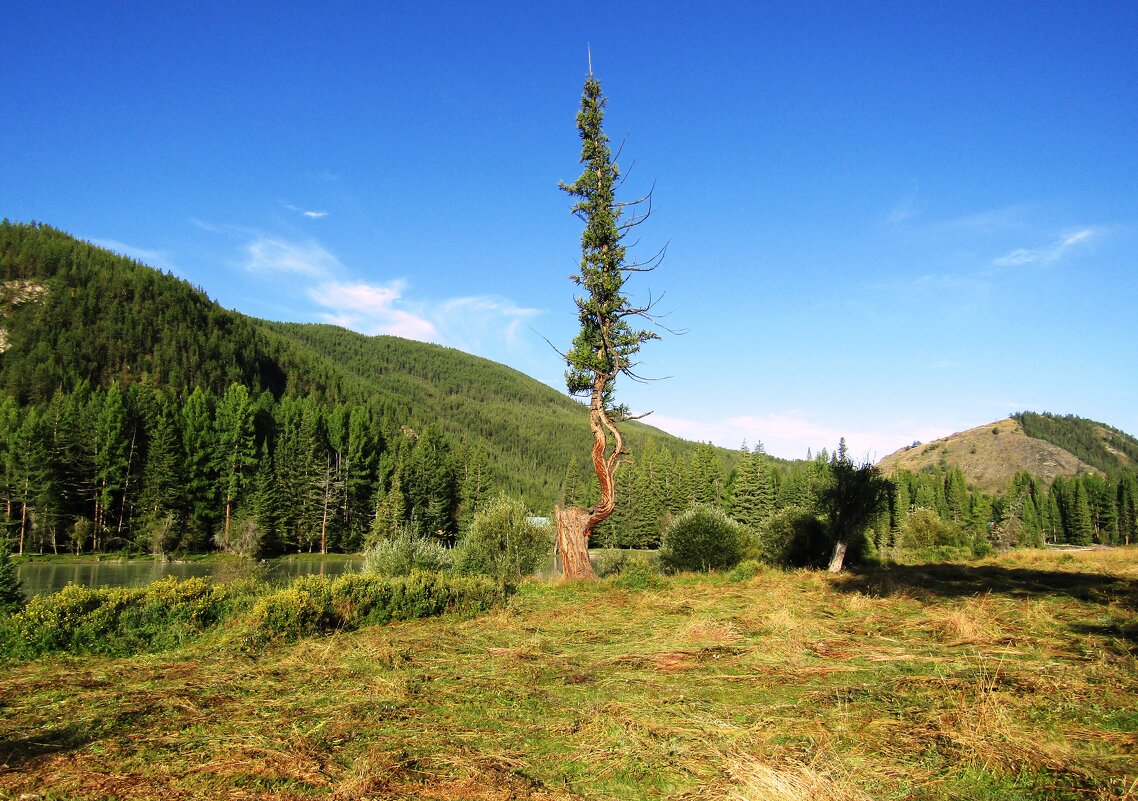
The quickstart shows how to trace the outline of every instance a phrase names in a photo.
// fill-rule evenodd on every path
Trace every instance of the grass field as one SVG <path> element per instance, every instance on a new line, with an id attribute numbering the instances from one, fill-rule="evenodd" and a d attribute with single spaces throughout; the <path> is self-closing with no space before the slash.
<path id="1" fill-rule="evenodd" d="M 607 582 L 575 585 L 535 582 L 524 585 L 505 607 L 475 619 L 437 618 L 337 634 L 260 652 L 242 651 L 231 635 L 216 633 L 181 651 L 128 659 L 54 657 L 0 668 L 0 797 L 32 799 L 461 799 L 1073 799 L 1138 799 L 1138 548 L 1058 554 L 1028 551 L 975 564 L 898 566 L 834 578 L 822 573 L 769 571 L 738 584 L 721 577 L 676 576 L 649 590 L 626 590 Z"/>

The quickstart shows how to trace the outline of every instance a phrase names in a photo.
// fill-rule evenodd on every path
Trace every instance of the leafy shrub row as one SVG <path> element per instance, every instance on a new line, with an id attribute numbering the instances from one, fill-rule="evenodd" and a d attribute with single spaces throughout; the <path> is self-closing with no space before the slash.
<path id="1" fill-rule="evenodd" d="M 0 616 L 0 656 L 22 660 L 53 652 L 118 656 L 176 648 L 214 628 L 230 624 L 251 645 L 289 641 L 312 634 L 453 612 L 470 613 L 483 612 L 502 600 L 506 590 L 488 577 L 445 576 L 435 573 L 418 573 L 396 578 L 350 574 L 338 577 L 304 576 L 285 588 L 266 593 L 266 585 L 252 580 L 218 585 L 202 577 L 178 581 L 174 576 L 141 588 L 91 588 L 72 584 L 57 592 L 32 598 L 20 612 Z"/>
<path id="2" fill-rule="evenodd" d="M 446 576 L 436 573 L 414 573 L 406 577 L 347 574 L 334 579 L 315 575 L 300 578 L 288 587 L 259 599 L 249 614 L 250 642 L 254 644 L 291 641 L 309 635 L 398 620 L 407 620 L 451 612 L 474 613 L 488 610 L 502 599 L 504 592 L 501 585 L 484 577 Z"/>
<path id="3" fill-rule="evenodd" d="M 9 656 L 26 658 L 53 651 L 119 656 L 142 652 L 151 652 L 179 646 L 214 626 L 252 598 L 248 585 L 216 585 L 203 578 L 192 578 L 182 581 L 170 577 L 141 588 L 91 588 L 72 584 L 55 593 L 33 597 L 19 612 L 6 618 L 0 636 L 0 647 Z"/>

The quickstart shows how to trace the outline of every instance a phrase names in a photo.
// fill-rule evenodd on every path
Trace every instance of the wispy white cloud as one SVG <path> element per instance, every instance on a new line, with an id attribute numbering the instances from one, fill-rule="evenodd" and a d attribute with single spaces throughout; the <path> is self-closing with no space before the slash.
<path id="1" fill-rule="evenodd" d="M 541 310 L 522 306 L 507 298 L 494 295 L 463 296 L 437 299 L 411 295 L 409 282 L 399 277 L 379 282 L 360 280 L 332 253 L 314 239 L 293 240 L 256 231 L 243 231 L 248 238 L 241 246 L 244 267 L 252 273 L 273 279 L 276 294 L 299 296 L 316 305 L 315 314 L 322 320 L 369 336 L 384 334 L 447 345 L 468 352 L 499 360 L 526 349 L 532 343 L 522 342 L 526 324 L 541 314 Z"/>
<path id="2" fill-rule="evenodd" d="M 875 462 L 916 440 L 928 441 L 948 435 L 952 430 L 924 425 L 914 426 L 905 421 L 898 421 L 889 428 L 870 430 L 842 430 L 832 425 L 819 423 L 803 412 L 771 412 L 764 415 L 742 415 L 713 420 L 700 420 L 654 413 L 646 422 L 683 438 L 699 441 L 709 441 L 722 447 L 737 448 L 745 441 L 752 447 L 761 441 L 767 453 L 784 458 L 805 458 L 808 451 L 817 454 L 822 447 L 833 452 L 841 438 L 845 438 L 851 454 L 856 459 L 867 458 Z"/>
<path id="3" fill-rule="evenodd" d="M 112 239 L 96 239 L 91 242 L 97 246 L 120 254 L 153 267 L 158 267 L 169 270 L 173 270 L 168 253 L 164 251 L 147 249 L 134 246 Z"/>
<path id="4" fill-rule="evenodd" d="M 447 343 L 465 350 L 479 350 L 488 336 L 497 339 L 503 339 L 507 346 L 517 346 L 522 327 L 542 313 L 539 309 L 522 307 L 507 299 L 495 296 L 483 295 L 449 299 L 438 306 L 433 315 L 446 336 Z"/>
<path id="5" fill-rule="evenodd" d="M 886 218 L 886 222 L 891 225 L 898 225 L 916 217 L 921 213 L 914 196 L 908 195 L 902 199 L 900 203 L 890 211 Z"/>
<path id="6" fill-rule="evenodd" d="M 440 342 L 440 334 L 435 324 L 421 315 L 400 307 L 405 287 L 405 282 L 397 280 L 384 285 L 327 281 L 309 289 L 307 294 L 315 302 L 330 311 L 320 315 L 328 322 L 368 335 L 388 334 L 423 341 Z"/>
<path id="7" fill-rule="evenodd" d="M 448 345 L 468 352 L 485 355 L 518 345 L 523 326 L 541 313 L 538 309 L 524 308 L 507 299 L 494 296 L 467 296 L 436 301 L 413 301 L 407 297 L 407 283 L 401 279 L 382 284 L 352 283 L 326 281 L 306 291 L 309 298 L 327 310 L 320 315 L 325 321 L 368 335 L 387 334 Z"/>
<path id="8" fill-rule="evenodd" d="M 330 212 L 324 211 L 307 210 L 288 203 L 282 203 L 282 205 L 289 210 L 296 212 L 309 219 L 321 219 L 328 216 Z"/>
<path id="9" fill-rule="evenodd" d="M 324 279 L 344 273 L 343 266 L 335 256 L 313 240 L 295 242 L 265 235 L 259 235 L 245 245 L 246 262 L 244 266 L 251 271 L 259 273 L 284 273 L 319 279 Z"/>
<path id="10" fill-rule="evenodd" d="M 1044 247 L 1031 249 L 1025 248 L 1019 248 L 993 260 L 993 264 L 1000 266 L 1016 266 L 1030 264 L 1044 264 L 1056 262 L 1065 256 L 1071 248 L 1096 236 L 1097 232 L 1094 228 L 1086 227 L 1063 235 L 1056 242 Z"/>

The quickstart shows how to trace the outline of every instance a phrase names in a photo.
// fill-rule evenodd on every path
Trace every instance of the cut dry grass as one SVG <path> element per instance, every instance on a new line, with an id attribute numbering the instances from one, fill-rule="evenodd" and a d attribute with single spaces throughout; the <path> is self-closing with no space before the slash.
<path id="1" fill-rule="evenodd" d="M 475 619 L 444 618 L 368 628 L 245 655 L 221 634 L 169 655 L 121 659 L 56 657 L 4 667 L 0 682 L 0 797 L 103 799 L 400 799 L 864 799 L 1134 799 L 1138 777 L 1138 642 L 1131 632 L 1138 603 L 1137 548 L 1118 553 L 1036 554 L 961 566 L 910 566 L 836 579 L 819 573 L 770 571 L 739 584 L 717 577 L 677 577 L 650 591 L 628 591 L 606 584 L 525 584 L 509 605 Z"/>
<path id="2" fill-rule="evenodd" d="M 740 801 L 872 801 L 872 799 L 850 782 L 832 778 L 815 767 L 790 759 L 776 767 L 752 757 L 736 756 L 728 760 L 729 784 L 722 798 Z"/>

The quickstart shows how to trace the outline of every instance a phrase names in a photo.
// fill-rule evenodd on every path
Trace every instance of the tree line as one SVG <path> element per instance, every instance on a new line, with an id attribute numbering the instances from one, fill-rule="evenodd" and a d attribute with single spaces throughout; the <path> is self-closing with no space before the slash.
<path id="1" fill-rule="evenodd" d="M 971 488 L 959 467 L 914 471 L 900 470 L 884 479 L 886 486 L 865 526 L 863 546 L 876 550 L 895 547 L 953 547 L 978 549 L 1011 546 L 1126 544 L 1138 541 L 1138 473 L 1124 470 L 1112 476 L 1093 473 L 1058 477 L 1050 484 L 1024 471 L 1018 472 L 1003 492 L 992 496 Z M 596 534 L 597 545 L 626 548 L 657 548 L 668 521 L 694 504 L 714 505 L 768 539 L 777 551 L 795 537 L 827 539 L 826 527 L 833 523 L 833 505 L 828 498 L 838 476 L 835 467 L 849 461 L 841 446 L 832 455 L 824 449 L 807 460 L 785 461 L 768 456 L 761 446 L 741 448 L 732 465 L 725 464 L 721 451 L 707 444 L 698 446 L 686 459 L 650 441 L 617 475 L 618 492 L 624 501 Z M 582 501 L 591 491 L 575 465 L 569 465 L 563 485 L 562 502 Z M 822 553 L 821 544 L 806 549 Z"/>
<path id="2" fill-rule="evenodd" d="M 233 383 L 220 394 L 200 387 L 183 396 L 146 384 L 92 388 L 84 384 L 70 392 L 58 391 L 44 403 L 20 405 L 11 397 L 0 397 L 0 495 L 6 532 L 16 551 L 204 551 L 214 547 L 254 556 L 303 551 L 355 551 L 371 540 L 409 531 L 420 536 L 452 538 L 471 520 L 475 508 L 490 490 L 489 461 L 483 449 L 459 444 L 429 427 L 417 431 L 391 418 L 378 420 L 369 406 L 345 404 L 329 408 L 312 396 L 276 398 L 267 391 L 252 396 L 243 384 Z"/>

